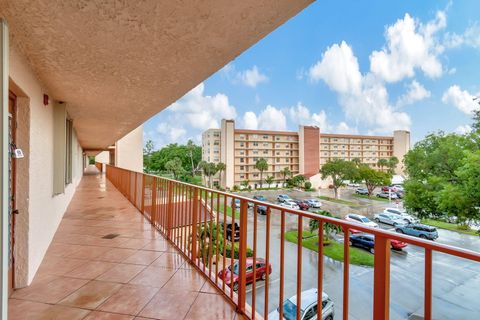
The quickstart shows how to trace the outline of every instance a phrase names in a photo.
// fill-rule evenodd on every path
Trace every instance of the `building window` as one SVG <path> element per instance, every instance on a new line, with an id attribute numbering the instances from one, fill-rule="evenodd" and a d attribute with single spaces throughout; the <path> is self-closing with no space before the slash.
<path id="1" fill-rule="evenodd" d="M 251 137 L 254 139 L 258 139 L 258 135 L 256 134 L 255 134 Z"/>
<path id="2" fill-rule="evenodd" d="M 239 137 L 239 139 L 244 140 L 245 139 L 245 135 L 241 134 Z"/>
<path id="3" fill-rule="evenodd" d="M 278 151 L 276 151 L 276 155 L 280 155 L 280 152 Z"/>
<path id="4" fill-rule="evenodd" d="M 263 143 L 264 148 L 265 147 L 268 147 L 269 145 L 269 143 Z"/>
<path id="5" fill-rule="evenodd" d="M 268 152 L 269 151 L 265 150 L 263 152 L 264 155 L 268 154 Z"/>
<path id="6" fill-rule="evenodd" d="M 280 139 L 280 137 L 278 135 L 276 138 L 276 141 L 279 141 Z"/>
<path id="7" fill-rule="evenodd" d="M 240 170 L 244 171 L 242 170 L 244 170 L 244 166 L 240 166 Z"/>
<path id="8" fill-rule="evenodd" d="M 289 144 L 285 144 L 285 148 L 289 148 Z"/>
<path id="9" fill-rule="evenodd" d="M 253 146 L 258 146 L 258 142 L 253 142 Z"/>
<path id="10" fill-rule="evenodd" d="M 244 158 L 240 158 L 240 162 L 243 163 L 244 163 Z"/>
<path id="11" fill-rule="evenodd" d="M 276 148 L 280 148 L 282 146 L 280 144 L 276 144 Z"/>
<path id="12" fill-rule="evenodd" d="M 245 176 L 243 174 L 239 176 L 241 177 L 239 178 L 244 179 Z"/>
<path id="13" fill-rule="evenodd" d="M 254 162 L 257 162 L 258 160 L 257 156 L 256 158 L 255 156 L 253 159 Z"/>
<path id="14" fill-rule="evenodd" d="M 245 153 L 245 151 L 243 150 L 241 150 L 239 151 L 240 155 L 244 155 Z"/>
<path id="15" fill-rule="evenodd" d="M 244 147 L 244 143 L 242 141 L 240 144 L 240 147 Z"/>
<path id="16" fill-rule="evenodd" d="M 258 173 L 254 173 L 253 176 L 254 177 L 258 177 L 260 175 Z"/>
<path id="17" fill-rule="evenodd" d="M 258 154 L 258 150 L 253 150 L 253 154 Z"/>
<path id="18" fill-rule="evenodd" d="M 263 138 L 264 139 L 268 139 L 268 135 L 264 135 Z"/>
<path id="19" fill-rule="evenodd" d="M 280 158 L 276 158 L 276 162 L 279 163 L 280 162 Z"/>
<path id="20" fill-rule="evenodd" d="M 289 159 L 287 158 L 285 159 L 286 163 L 289 163 Z"/>

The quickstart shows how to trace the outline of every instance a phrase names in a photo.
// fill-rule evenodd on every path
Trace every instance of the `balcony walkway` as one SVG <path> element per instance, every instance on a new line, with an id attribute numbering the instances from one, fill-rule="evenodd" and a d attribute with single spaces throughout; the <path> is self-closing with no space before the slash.
<path id="1" fill-rule="evenodd" d="M 31 286 L 15 291 L 9 301 L 9 320 L 78 319 L 116 319 L 120 320 L 137 319 L 232 319 L 243 319 L 236 314 L 233 307 L 207 282 L 203 276 L 189 265 L 185 260 L 111 184 L 104 175 L 87 174 L 83 178 L 46 254 Z M 95 168 L 91 166 L 88 173 L 94 173 Z"/>

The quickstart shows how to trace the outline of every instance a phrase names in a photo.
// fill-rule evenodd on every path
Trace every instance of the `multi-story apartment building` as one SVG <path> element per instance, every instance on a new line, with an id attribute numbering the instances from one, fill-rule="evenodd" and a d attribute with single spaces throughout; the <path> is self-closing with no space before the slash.
<path id="1" fill-rule="evenodd" d="M 204 132 L 202 138 L 202 160 L 210 162 L 222 162 L 226 164 L 226 170 L 220 183 L 217 177 L 215 181 L 225 187 L 232 187 L 238 185 L 247 180 L 253 185 L 260 183 L 260 172 L 254 167 L 257 160 L 261 158 L 266 159 L 269 165 L 263 176 L 273 176 L 277 182 L 283 179 L 282 171 L 286 166 L 293 175 L 302 174 L 309 178 L 317 176 L 321 166 L 330 160 L 339 158 L 349 160 L 357 158 L 375 168 L 379 159 L 388 159 L 394 155 L 401 161 L 406 153 L 410 148 L 410 133 L 406 131 L 394 131 L 393 136 L 375 136 L 336 134 L 325 134 L 320 132 L 320 128 L 312 126 L 300 126 L 299 131 L 273 131 L 236 129 L 234 120 L 222 120 L 221 129 L 210 129 Z M 396 173 L 402 173 L 402 167 L 400 163 Z"/>

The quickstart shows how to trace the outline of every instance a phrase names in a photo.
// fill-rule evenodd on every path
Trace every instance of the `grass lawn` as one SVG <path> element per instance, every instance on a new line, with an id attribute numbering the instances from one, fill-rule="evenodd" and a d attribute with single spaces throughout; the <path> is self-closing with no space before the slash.
<path id="1" fill-rule="evenodd" d="M 351 206 L 358 206 L 361 205 L 355 202 L 350 201 L 341 199 L 336 199 L 331 197 L 325 196 L 318 196 L 318 198 L 324 200 L 333 202 L 341 204 L 343 204 Z"/>
<path id="2" fill-rule="evenodd" d="M 226 212 L 227 216 L 232 217 L 232 208 L 229 206 L 226 207 Z M 222 204 L 220 204 L 219 209 L 219 215 L 222 216 L 223 216 L 224 209 L 224 205 Z M 240 218 L 240 214 L 239 210 L 235 210 L 235 219 L 239 219 Z"/>
<path id="3" fill-rule="evenodd" d="M 350 259 L 349 260 L 351 264 L 363 266 L 367 266 L 372 267 L 374 264 L 374 255 L 364 250 L 358 248 L 354 248 L 350 247 L 349 250 Z M 344 259 L 343 253 L 344 247 L 343 243 L 339 243 L 332 240 L 330 244 L 323 247 L 323 251 L 324 255 L 338 261 L 343 261 Z M 316 233 L 312 233 L 309 231 L 303 231 L 303 235 L 302 246 L 311 250 L 318 252 L 318 237 Z M 293 231 L 289 231 L 285 233 L 285 239 L 288 241 L 297 244 L 297 230 Z"/>
<path id="4" fill-rule="evenodd" d="M 457 232 L 472 235 L 479 235 L 476 230 L 469 229 L 465 229 L 460 225 L 432 219 L 422 219 L 421 223 L 439 228 Z"/>
<path id="5" fill-rule="evenodd" d="M 361 198 L 373 200 L 387 202 L 389 202 L 389 199 L 381 198 L 377 197 L 373 195 L 370 198 L 366 195 L 356 194 L 351 195 L 358 198 Z"/>

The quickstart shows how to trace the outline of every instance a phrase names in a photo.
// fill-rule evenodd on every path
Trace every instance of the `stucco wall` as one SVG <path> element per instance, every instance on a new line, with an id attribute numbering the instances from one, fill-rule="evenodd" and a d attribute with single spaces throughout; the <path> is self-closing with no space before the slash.
<path id="1" fill-rule="evenodd" d="M 19 126 L 29 127 L 28 139 L 28 145 L 22 148 L 28 151 L 28 168 L 17 174 L 28 180 L 28 193 L 17 193 L 18 202 L 28 203 L 28 211 L 20 214 L 28 215 L 28 219 L 19 219 L 16 229 L 16 252 L 15 261 L 17 265 L 16 286 L 20 287 L 29 284 L 32 280 L 41 262 L 67 207 L 82 176 L 82 150 L 74 133 L 73 138 L 73 151 L 72 162 L 73 168 L 72 183 L 66 186 L 64 194 L 52 196 L 53 186 L 53 112 L 52 103 L 46 106 L 43 105 L 43 95 L 46 91 L 28 66 L 27 62 L 19 54 L 12 46 L 10 52 L 10 79 L 14 82 L 16 89 L 16 94 L 29 99 L 29 117 L 22 117 Z M 21 143 L 27 143 L 26 139 Z M 28 237 L 28 241 L 24 240 Z"/>
<path id="2" fill-rule="evenodd" d="M 103 151 L 101 152 L 95 156 L 95 161 L 98 162 L 102 163 L 109 164 L 110 158 L 110 153 L 107 151 Z"/>
<path id="3" fill-rule="evenodd" d="M 116 166 L 130 170 L 139 172 L 143 172 L 143 124 L 125 136 L 116 143 L 116 154 L 115 156 Z"/>

